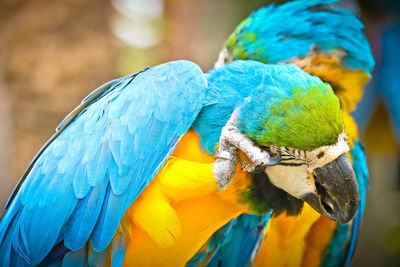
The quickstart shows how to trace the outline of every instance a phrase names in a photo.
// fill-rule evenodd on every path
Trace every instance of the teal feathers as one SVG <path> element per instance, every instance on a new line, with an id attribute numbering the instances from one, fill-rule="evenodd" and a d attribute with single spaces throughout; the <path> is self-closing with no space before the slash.
<path id="1" fill-rule="evenodd" d="M 222 128 L 235 108 L 240 106 L 238 128 L 261 145 L 271 144 L 295 147 L 305 150 L 309 150 L 324 145 L 336 143 L 339 135 L 343 130 L 343 124 L 340 113 L 339 102 L 329 85 L 325 84 L 319 79 L 303 72 L 297 66 L 284 64 L 268 65 L 254 61 L 248 61 L 244 66 L 243 61 L 238 60 L 230 64 L 209 72 L 207 77 L 210 84 L 210 91 L 206 98 L 210 104 L 201 111 L 193 126 L 200 136 L 202 149 L 213 154 Z M 240 83 L 245 80 L 244 86 L 231 86 Z M 253 75 L 258 71 L 260 75 Z M 235 78 L 228 81 L 229 77 Z"/>
<path id="2" fill-rule="evenodd" d="M 279 65 L 278 63 L 277 67 L 270 67 L 270 74 L 264 78 L 264 86 L 260 86 L 253 89 L 251 95 L 244 104 L 240 107 L 238 126 L 239 129 L 258 143 L 265 146 L 271 144 L 279 146 L 293 147 L 303 150 L 311 150 L 325 145 L 337 143 L 339 134 L 343 132 L 343 122 L 340 113 L 340 108 L 339 101 L 328 84 L 322 82 L 319 78 L 306 75 L 298 70 L 301 70 L 293 65 Z M 277 75 L 283 71 L 285 74 Z"/>
<path id="3" fill-rule="evenodd" d="M 206 85 L 203 74 L 198 66 L 188 61 L 177 61 L 157 66 L 142 73 L 116 80 L 102 87 L 89 97 L 89 104 L 78 112 L 56 135 L 54 139 L 40 153 L 27 173 L 26 178 L 12 199 L 0 223 L 0 266 L 36 266 L 44 260 L 48 262 L 55 261 L 66 254 L 65 261 L 74 264 L 84 258 L 96 261 L 102 253 L 87 255 L 86 245 L 89 239 L 93 250 L 99 252 L 104 251 L 112 240 L 126 210 L 158 172 L 174 149 L 179 139 L 190 127 L 203 105 L 206 91 Z M 122 263 L 126 239 L 112 245 L 113 254 L 112 258 L 116 262 Z"/>
<path id="4" fill-rule="evenodd" d="M 353 70 L 362 70 L 369 74 L 375 64 L 369 44 L 362 31 L 364 26 L 350 11 L 331 8 L 326 6 L 337 1 L 334 0 L 300 0 L 286 3 L 280 6 L 269 5 L 254 12 L 239 25 L 225 42 L 224 47 L 217 65 L 239 59 L 247 59 L 260 61 L 266 63 L 289 62 L 294 59 L 310 56 L 314 53 L 328 53 L 338 51 L 345 52 L 340 60 L 341 66 Z M 366 185 L 368 178 L 368 172 L 364 152 L 359 153 L 358 142 L 355 143 L 356 147 L 352 151 L 354 159 L 354 166 L 360 189 L 360 207 L 355 219 L 349 224 L 339 226 L 327 250 L 322 264 L 330 262 L 333 267 L 344 263 L 349 264 L 354 250 L 358 228 L 360 224 L 366 197 Z M 247 133 L 255 138 L 257 134 L 260 140 L 267 135 L 260 130 L 256 130 L 259 123 L 246 125 Z M 262 104 L 248 106 L 253 109 L 261 109 Z M 258 143 L 268 143 L 273 142 L 269 140 Z M 276 129 L 285 128 L 284 124 Z M 258 121 L 262 118 L 251 118 Z M 396 102 L 395 98 L 390 102 Z"/>
<path id="5" fill-rule="evenodd" d="M 268 223 L 271 213 L 267 213 L 266 215 L 242 215 L 228 223 L 217 231 L 208 241 L 204 249 L 198 252 L 186 265 L 188 267 L 196 266 L 205 260 L 206 256 L 211 255 L 205 266 L 212 267 L 217 266 L 221 267 L 224 266 L 228 267 L 233 266 L 246 266 L 251 261 L 254 254 L 253 248 L 256 247 L 262 237 L 262 232 Z"/>
<path id="6" fill-rule="evenodd" d="M 276 63 L 307 55 L 313 48 L 323 52 L 331 52 L 337 49 L 347 51 L 343 61 L 343 65 L 354 70 L 363 70 L 369 73 L 374 66 L 374 62 L 368 42 L 362 32 L 363 24 L 350 11 L 331 8 L 324 6 L 336 2 L 335 0 L 302 0 L 290 2 L 280 6 L 269 5 L 254 12 L 238 26 L 225 43 L 225 47 L 227 51 L 226 61 L 231 61 L 237 59 L 250 59 L 268 63 Z M 315 13 L 313 8 L 320 11 Z"/>
<path id="7" fill-rule="evenodd" d="M 198 66 L 188 61 L 176 61 L 157 66 L 141 73 L 116 80 L 99 89 L 84 102 L 85 106 L 69 117 L 55 136 L 43 149 L 33 163 L 15 196 L 11 198 L 5 214 L 0 223 L 0 261 L 2 266 L 34 266 L 40 264 L 53 264 L 75 265 L 88 262 L 97 263 L 103 261 L 109 247 L 112 264 L 118 266 L 124 261 L 127 239 L 122 235 L 115 235 L 125 212 L 156 175 L 176 147 L 178 140 L 192 126 L 198 131 L 203 142 L 213 149 L 218 141 L 221 129 L 236 108 L 246 103 L 246 97 L 258 97 L 259 89 L 264 87 L 266 92 L 273 85 L 285 88 L 295 88 L 296 92 L 314 90 L 331 90 L 328 86 L 295 66 L 282 64 L 269 65 L 254 61 L 237 61 L 204 75 Z M 247 259 L 252 253 L 252 248 L 266 221 L 259 227 L 245 216 L 236 224 L 244 229 L 258 228 L 253 237 L 242 235 L 241 240 L 248 245 Z M 257 109 L 243 108 L 241 115 L 251 118 L 258 115 Z M 263 95 L 265 102 L 270 100 L 268 95 Z M 281 100 L 287 99 L 287 95 L 281 95 Z M 304 109 L 299 114 L 311 112 Z M 208 78 L 208 86 L 204 78 Z"/>

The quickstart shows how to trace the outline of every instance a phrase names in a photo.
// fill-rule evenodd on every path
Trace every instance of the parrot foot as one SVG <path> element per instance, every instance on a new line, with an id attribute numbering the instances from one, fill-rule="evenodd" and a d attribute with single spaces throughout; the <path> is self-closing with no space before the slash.
<path id="1" fill-rule="evenodd" d="M 238 154 L 238 149 L 245 153 L 252 162 L 253 164 L 246 162 L 241 162 L 242 167 L 245 171 L 257 173 L 263 172 L 267 166 L 277 165 L 280 161 L 280 157 L 275 158 L 271 158 L 268 152 L 261 149 L 251 140 L 244 134 L 237 129 L 236 124 L 238 115 L 236 110 L 234 111 L 230 119 L 222 130 L 219 142 L 219 148 L 216 154 L 216 161 L 214 164 L 214 174 L 221 190 L 226 189 L 230 184 L 235 174 L 236 166 L 239 161 Z"/>

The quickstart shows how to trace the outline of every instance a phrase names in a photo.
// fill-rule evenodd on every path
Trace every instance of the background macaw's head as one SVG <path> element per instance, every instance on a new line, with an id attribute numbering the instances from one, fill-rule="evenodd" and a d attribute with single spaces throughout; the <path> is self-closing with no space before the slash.
<path id="1" fill-rule="evenodd" d="M 355 107 L 356 103 L 361 99 L 363 88 L 370 77 L 370 72 L 374 65 L 374 61 L 368 41 L 362 31 L 364 26 L 353 13 L 347 10 L 332 8 L 328 5 L 338 1 L 334 0 L 321 0 L 317 1 L 297 1 L 278 6 L 271 5 L 260 9 L 254 12 L 241 23 L 237 27 L 226 41 L 215 66 L 220 66 L 231 61 L 240 59 L 245 60 L 255 60 L 266 63 L 275 63 L 279 62 L 292 63 L 300 67 L 305 71 L 319 77 L 324 81 L 330 83 L 341 103 L 341 108 L 346 111 L 352 111 Z"/>

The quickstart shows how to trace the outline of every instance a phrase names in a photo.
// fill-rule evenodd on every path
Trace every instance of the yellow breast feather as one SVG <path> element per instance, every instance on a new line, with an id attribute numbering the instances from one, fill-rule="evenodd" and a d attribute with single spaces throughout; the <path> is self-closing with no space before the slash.
<path id="1" fill-rule="evenodd" d="M 214 157 L 201 151 L 199 147 L 198 136 L 190 130 L 182 139 L 173 154 L 163 168 L 127 211 L 124 219 L 130 227 L 124 266 L 183 266 L 201 247 L 210 237 L 213 233 L 232 219 L 247 211 L 248 206 L 240 203 L 240 191 L 247 187 L 250 181 L 245 173 L 238 168 L 234 179 L 230 187 L 226 191 L 217 192 L 217 184 L 212 171 L 213 167 L 210 163 L 214 162 Z"/>

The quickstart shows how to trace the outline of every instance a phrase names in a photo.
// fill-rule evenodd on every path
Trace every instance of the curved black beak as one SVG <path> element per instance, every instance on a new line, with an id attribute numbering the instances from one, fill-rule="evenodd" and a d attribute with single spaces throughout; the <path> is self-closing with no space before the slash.
<path id="1" fill-rule="evenodd" d="M 321 167 L 314 170 L 314 177 L 317 194 L 308 194 L 303 199 L 316 210 L 323 215 L 340 223 L 346 223 L 353 218 L 357 210 L 359 202 L 359 194 L 357 181 L 353 169 L 346 153 L 341 155 L 333 161 Z"/>

